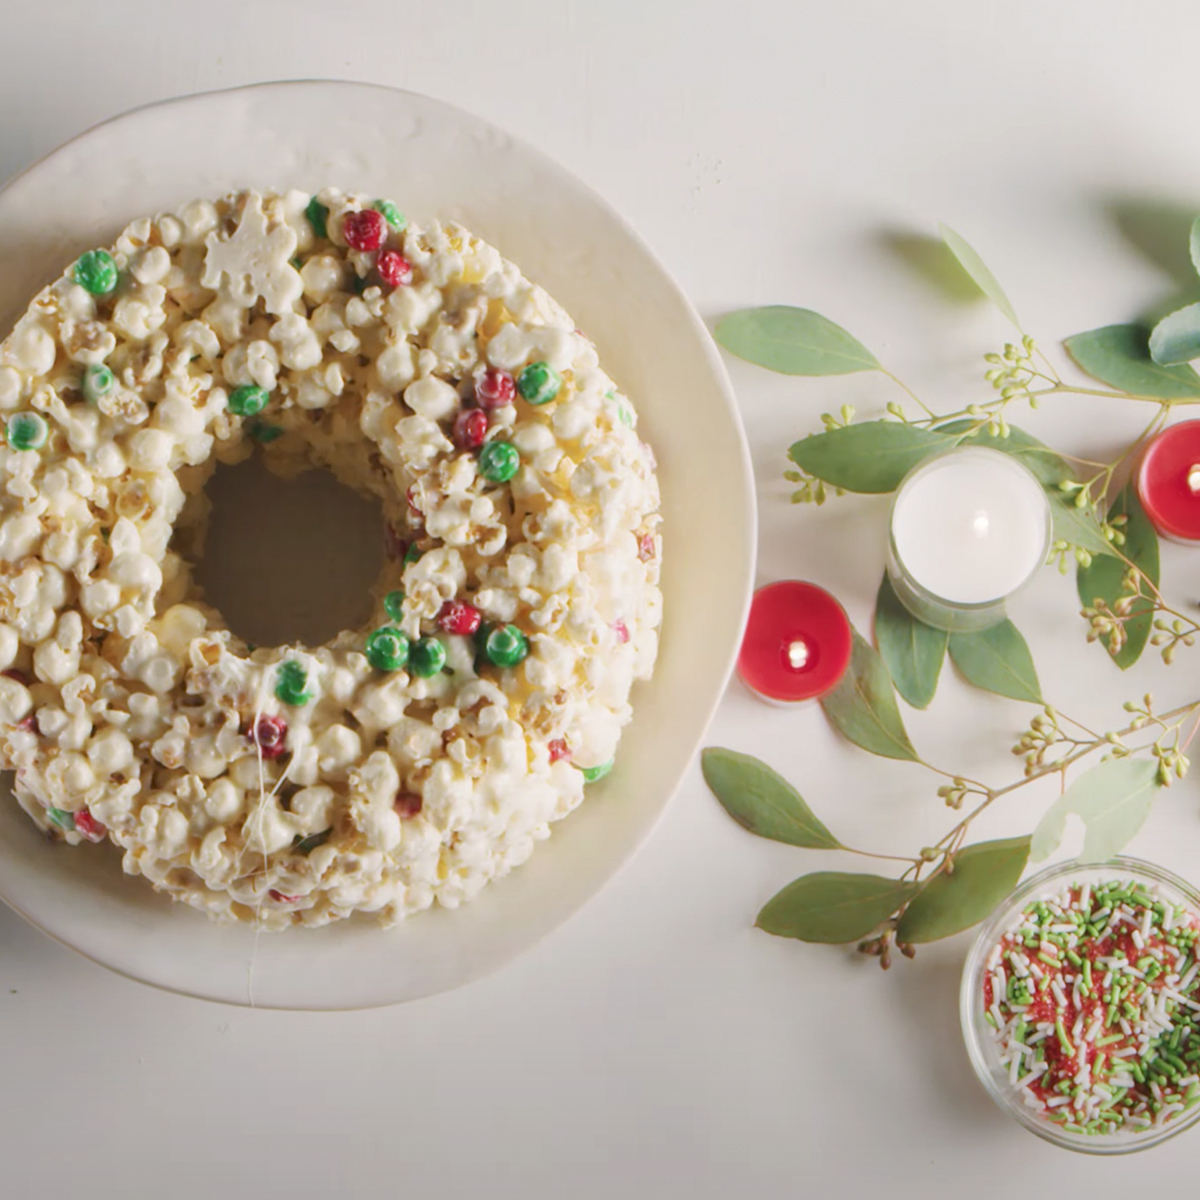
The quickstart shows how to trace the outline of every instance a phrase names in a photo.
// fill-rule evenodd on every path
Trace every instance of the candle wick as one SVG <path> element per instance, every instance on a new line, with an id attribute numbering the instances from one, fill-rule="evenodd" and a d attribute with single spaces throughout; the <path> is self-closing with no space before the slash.
<path id="1" fill-rule="evenodd" d="M 810 655 L 810 649 L 806 641 L 799 639 L 788 644 L 787 651 L 788 664 L 795 670 L 801 670 L 807 665 Z"/>
<path id="2" fill-rule="evenodd" d="M 1200 463 L 1191 465 L 1187 475 L 1187 485 L 1190 492 L 1194 494 L 1200 493 Z"/>

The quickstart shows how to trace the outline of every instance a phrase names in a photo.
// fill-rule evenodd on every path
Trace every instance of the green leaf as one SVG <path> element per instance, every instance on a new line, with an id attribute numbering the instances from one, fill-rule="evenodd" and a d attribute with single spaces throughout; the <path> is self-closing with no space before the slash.
<path id="1" fill-rule="evenodd" d="M 779 305 L 741 310 L 725 317 L 716 325 L 715 338 L 721 346 L 741 358 L 780 373 L 809 376 L 830 376 L 879 369 L 879 363 L 869 350 L 844 329 L 814 311 L 796 307 Z"/>
<path id="2" fill-rule="evenodd" d="M 701 755 L 702 770 L 706 783 L 729 814 L 746 829 L 760 836 L 802 847 L 820 849 L 840 849 L 840 843 L 815 816 L 798 792 L 770 767 L 754 757 L 723 748 L 706 748 Z"/>
<path id="3" fill-rule="evenodd" d="M 1048 489 L 1047 494 L 1050 504 L 1054 538 L 1088 550 L 1094 554 L 1111 553 L 1111 546 L 1103 534 L 1091 507 L 1081 509 L 1076 507 L 1073 496 L 1064 494 L 1056 489 Z"/>
<path id="4" fill-rule="evenodd" d="M 1159 550 L 1157 534 L 1145 514 L 1134 488 L 1130 483 L 1119 493 L 1110 508 L 1109 517 L 1125 515 L 1128 521 L 1122 527 L 1126 541 L 1121 548 L 1124 557 L 1137 566 L 1157 587 L 1160 575 Z M 1089 566 L 1077 570 L 1078 595 L 1084 607 L 1093 607 L 1101 599 L 1111 608 L 1126 594 L 1122 585 L 1127 569 L 1126 563 L 1111 553 L 1096 555 Z M 1123 670 L 1134 664 L 1142 653 L 1152 632 L 1154 602 L 1148 597 L 1137 597 L 1133 601 L 1130 617 L 1124 622 L 1125 640 L 1116 654 L 1105 641 L 1114 662 Z"/>
<path id="5" fill-rule="evenodd" d="M 966 847 L 954 856 L 952 874 L 943 871 L 933 876 L 905 911 L 897 926 L 897 939 L 903 943 L 920 944 L 951 936 L 980 922 L 1012 891 L 1021 876 L 1029 856 L 1030 837 L 1022 837 L 979 843 Z"/>
<path id="6" fill-rule="evenodd" d="M 1155 362 L 1150 354 L 1147 331 L 1139 325 L 1112 325 L 1066 338 L 1064 345 L 1075 362 L 1084 372 L 1103 383 L 1126 393 L 1167 400 L 1192 399 L 1200 396 L 1200 376 L 1189 366 L 1165 366 Z"/>
<path id="7" fill-rule="evenodd" d="M 894 421 L 881 420 L 853 424 L 810 436 L 792 445 L 788 455 L 801 469 L 828 483 L 851 492 L 876 494 L 894 491 L 909 471 L 929 456 L 949 449 L 959 444 L 961 437 Z"/>
<path id="8" fill-rule="evenodd" d="M 903 726 L 888 669 L 879 653 L 854 630 L 851 663 L 839 684 L 822 698 L 821 703 L 829 719 L 846 738 L 863 749 L 884 757 L 907 761 L 920 760 Z"/>
<path id="9" fill-rule="evenodd" d="M 944 241 L 967 273 L 983 293 L 1008 320 L 1020 331 L 1021 326 L 1011 303 L 993 274 L 970 244 L 946 225 L 940 223 L 939 231 Z"/>
<path id="10" fill-rule="evenodd" d="M 948 639 L 948 634 L 924 624 L 911 615 L 896 596 L 889 578 L 885 573 L 878 593 L 874 622 L 875 636 L 879 650 L 898 692 L 912 707 L 925 709 L 934 697 Z"/>
<path id="11" fill-rule="evenodd" d="M 1195 270 L 1200 274 L 1200 215 L 1192 222 L 1189 238 L 1189 248 L 1191 261 Z"/>
<path id="12" fill-rule="evenodd" d="M 952 634 L 949 639 L 949 654 L 956 667 L 968 682 L 977 687 L 1013 699 L 1042 703 L 1040 688 L 1028 645 L 1013 623 L 1007 620 L 978 632 Z"/>
<path id="13" fill-rule="evenodd" d="M 1193 303 L 1175 311 L 1162 318 L 1154 327 L 1149 336 L 1149 350 L 1155 362 L 1164 366 L 1174 366 L 1187 363 L 1200 356 L 1200 303 Z"/>
<path id="14" fill-rule="evenodd" d="M 1067 814 L 1076 813 L 1087 825 L 1081 860 L 1091 862 L 1106 860 L 1121 851 L 1142 826 L 1161 787 L 1157 760 L 1122 758 L 1104 761 L 1080 776 L 1048 809 L 1032 835 L 1031 857 L 1038 862 L 1057 849 L 1062 840 Z"/>
<path id="15" fill-rule="evenodd" d="M 766 932 L 816 943 L 839 944 L 854 941 L 871 933 L 894 914 L 917 890 L 916 884 L 872 875 L 836 872 L 823 872 L 806 875 L 794 881 L 774 896 L 759 913 L 756 924 Z"/>
<path id="16" fill-rule="evenodd" d="M 937 426 L 937 432 L 948 434 L 963 434 L 960 445 L 975 446 L 1001 451 L 1020 461 L 1047 488 L 1055 487 L 1064 481 L 1075 479 L 1075 474 L 1065 459 L 1052 448 L 1018 428 L 1010 425 L 1008 437 L 990 433 L 986 424 L 972 433 L 967 432 L 977 423 L 967 418 Z"/>

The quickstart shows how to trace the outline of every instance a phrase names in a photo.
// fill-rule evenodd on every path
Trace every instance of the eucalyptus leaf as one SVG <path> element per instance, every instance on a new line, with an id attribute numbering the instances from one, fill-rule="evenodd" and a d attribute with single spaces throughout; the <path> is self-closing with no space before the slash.
<path id="1" fill-rule="evenodd" d="M 1121 528 L 1126 537 L 1120 552 L 1157 586 L 1160 578 L 1159 546 L 1156 532 L 1146 516 L 1135 490 L 1130 483 L 1119 493 L 1109 511 L 1109 517 L 1127 516 L 1126 523 Z M 1080 566 L 1077 572 L 1077 586 L 1080 599 L 1085 607 L 1094 607 L 1100 599 L 1111 608 L 1126 594 L 1122 585 L 1128 568 L 1126 562 L 1110 553 L 1096 555 L 1088 566 Z M 1104 643 L 1117 666 L 1124 670 L 1136 662 L 1144 650 L 1152 631 L 1154 603 L 1149 597 L 1137 597 L 1133 599 L 1130 617 L 1124 622 L 1125 639 L 1115 654 L 1106 639 Z"/>
<path id="2" fill-rule="evenodd" d="M 830 721 L 851 742 L 876 755 L 904 761 L 918 761 L 919 757 L 911 743 L 903 725 L 889 672 L 880 654 L 855 630 L 850 664 L 840 683 L 822 698 L 821 703 Z"/>
<path id="3" fill-rule="evenodd" d="M 1200 376 L 1189 366 L 1165 366 L 1155 362 L 1150 353 L 1147 331 L 1140 325 L 1113 325 L 1068 337 L 1063 344 L 1075 362 L 1084 372 L 1101 382 L 1126 393 L 1166 400 L 1194 399 L 1200 396 Z"/>
<path id="4" fill-rule="evenodd" d="M 898 924 L 896 934 L 899 942 L 911 944 L 926 943 L 950 936 L 979 923 L 1009 894 L 1019 880 L 1029 857 L 1030 837 L 1023 837 L 978 843 L 967 847 L 954 855 L 952 872 L 943 871 L 932 877 L 905 911 Z"/>
<path id="5" fill-rule="evenodd" d="M 759 913 L 756 924 L 766 932 L 816 943 L 839 944 L 854 941 L 871 933 L 896 913 L 917 890 L 916 884 L 872 875 L 836 872 L 823 872 L 806 875 L 794 881 L 774 896 Z"/>
<path id="6" fill-rule="evenodd" d="M 1162 318 L 1152 329 L 1149 339 L 1149 349 L 1154 362 L 1166 366 L 1175 366 L 1187 363 L 1200 356 L 1200 303 L 1193 303 L 1177 310 Z"/>
<path id="7" fill-rule="evenodd" d="M 718 322 L 714 335 L 721 346 L 741 358 L 780 373 L 807 376 L 830 376 L 879 369 L 879 363 L 871 352 L 843 328 L 812 310 L 789 306 L 778 305 L 741 310 L 730 314 Z"/>
<path id="8" fill-rule="evenodd" d="M 937 426 L 935 431 L 946 434 L 962 434 L 961 445 L 993 449 L 1008 454 L 1022 463 L 1047 489 L 1074 478 L 1075 474 L 1065 459 L 1055 450 L 1015 426 L 1010 426 L 1008 436 L 990 432 L 987 425 L 977 428 L 973 434 L 969 431 L 978 423 L 968 418 Z"/>
<path id="9" fill-rule="evenodd" d="M 723 748 L 706 748 L 701 755 L 702 772 L 708 786 L 729 814 L 746 829 L 762 837 L 806 848 L 823 849 L 840 849 L 840 843 L 815 816 L 798 792 L 774 770 L 754 757 Z"/>
<path id="10" fill-rule="evenodd" d="M 968 682 L 981 689 L 1013 699 L 1041 703 L 1042 698 L 1034 664 L 1027 643 L 1013 623 L 1008 619 L 981 631 L 966 633 L 953 633 L 949 639 L 949 654 L 956 667 Z"/>
<path id="11" fill-rule="evenodd" d="M 1057 849 L 1063 837 L 1067 815 L 1073 813 L 1082 818 L 1087 826 L 1081 860 L 1091 862 L 1106 860 L 1121 851 L 1143 825 L 1160 790 L 1157 759 L 1114 758 L 1099 764 L 1080 776 L 1048 809 L 1033 834 L 1031 852 L 1034 861 L 1040 861 Z"/>
<path id="12" fill-rule="evenodd" d="M 950 449 L 959 444 L 961 437 L 900 422 L 881 420 L 848 425 L 810 436 L 792 445 L 788 455 L 802 470 L 828 483 L 851 492 L 876 494 L 894 491 L 912 468 L 931 455 Z"/>
<path id="13" fill-rule="evenodd" d="M 941 224 L 938 229 L 944 241 L 967 273 L 983 293 L 1004 316 L 1020 331 L 1021 326 L 1011 303 L 993 274 L 970 244 L 945 224 Z"/>
<path id="14" fill-rule="evenodd" d="M 1111 546 L 1105 537 L 1091 507 L 1081 508 L 1076 507 L 1073 496 L 1064 494 L 1056 489 L 1048 489 L 1047 494 L 1050 505 L 1054 538 L 1082 548 L 1093 554 L 1111 553 Z"/>
<path id="15" fill-rule="evenodd" d="M 1189 237 L 1189 248 L 1191 261 L 1195 270 L 1200 274 L 1200 215 L 1192 221 Z"/>
<path id="16" fill-rule="evenodd" d="M 925 709 L 935 696 L 939 676 L 947 645 L 948 634 L 924 624 L 911 615 L 896 596 L 889 578 L 885 573 L 878 593 L 874 621 L 874 631 L 879 650 L 898 692 L 912 707 Z"/>

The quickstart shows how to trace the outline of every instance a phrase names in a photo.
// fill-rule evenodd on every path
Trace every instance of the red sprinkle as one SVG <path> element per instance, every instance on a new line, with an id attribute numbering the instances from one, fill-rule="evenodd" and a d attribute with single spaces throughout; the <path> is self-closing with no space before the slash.
<path id="1" fill-rule="evenodd" d="M 515 381 L 510 373 L 489 368 L 475 380 L 475 394 L 480 406 L 485 409 L 493 409 L 512 403 L 515 396 Z"/>
<path id="2" fill-rule="evenodd" d="M 302 898 L 300 895 L 290 895 L 283 893 L 276 889 L 270 889 L 269 893 L 269 897 L 276 902 L 291 904 L 299 902 Z"/>
<path id="3" fill-rule="evenodd" d="M 377 270 L 382 280 L 391 287 L 395 288 L 411 284 L 413 276 L 411 263 L 398 251 L 393 249 L 387 249 L 380 252 L 376 264 Z"/>
<path id="4" fill-rule="evenodd" d="M 655 544 L 653 536 L 648 533 L 638 536 L 638 556 L 641 561 L 647 562 L 655 558 Z"/>
<path id="5" fill-rule="evenodd" d="M 417 504 L 414 496 L 416 485 L 414 484 L 407 489 L 406 494 L 406 499 L 410 513 L 419 521 L 423 521 L 424 514 L 422 509 Z"/>
<path id="6" fill-rule="evenodd" d="M 264 759 L 273 760 L 283 755 L 286 751 L 287 724 L 281 717 L 260 715 L 253 727 L 250 735 L 251 739 L 258 747 Z"/>
<path id="7" fill-rule="evenodd" d="M 422 812 L 423 798 L 420 794 L 401 791 L 397 793 L 394 803 L 394 809 L 401 818 L 414 818 Z"/>
<path id="8" fill-rule="evenodd" d="M 568 745 L 565 739 L 554 739 L 548 743 L 549 759 L 552 764 L 561 760 L 569 758 L 570 753 Z"/>
<path id="9" fill-rule="evenodd" d="M 17 724 L 16 728 L 23 731 L 32 732 L 36 732 L 36 719 L 34 714 L 30 713 Z"/>
<path id="10" fill-rule="evenodd" d="M 481 614 L 475 607 L 461 600 L 449 600 L 443 605 L 436 618 L 437 624 L 444 632 L 461 635 L 473 635 L 478 629 L 481 622 Z"/>
<path id="11" fill-rule="evenodd" d="M 630 639 L 630 634 L 627 626 L 623 620 L 619 620 L 614 623 L 612 627 L 616 635 L 619 644 L 627 644 Z"/>
<path id="12" fill-rule="evenodd" d="M 382 214 L 372 209 L 367 209 L 358 212 L 347 214 L 343 221 L 343 235 L 347 244 L 351 249 L 362 252 L 374 251 L 382 246 L 386 236 L 387 228 L 386 221 Z"/>
<path id="13" fill-rule="evenodd" d="M 456 445 L 463 449 L 476 449 L 484 444 L 489 425 L 489 419 L 486 412 L 481 409 L 470 409 L 460 412 L 454 423 L 452 438 Z"/>
<path id="14" fill-rule="evenodd" d="M 106 827 L 92 816 L 86 807 L 74 813 L 75 829 L 89 841 L 96 842 L 102 841 L 106 833 Z"/>

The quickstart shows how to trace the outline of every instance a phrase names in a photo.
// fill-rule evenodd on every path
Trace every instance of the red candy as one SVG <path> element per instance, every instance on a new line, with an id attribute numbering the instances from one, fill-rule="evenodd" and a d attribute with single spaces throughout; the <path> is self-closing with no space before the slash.
<path id="1" fill-rule="evenodd" d="M 393 288 L 407 285 L 412 282 L 412 266 L 400 252 L 393 249 L 386 249 L 379 254 L 376 265 L 378 273 L 383 281 Z"/>
<path id="2" fill-rule="evenodd" d="M 475 449 L 483 445 L 489 426 L 489 419 L 486 412 L 481 409 L 471 409 L 460 412 L 453 426 L 453 439 L 456 445 L 463 449 Z"/>
<path id="3" fill-rule="evenodd" d="M 106 833 L 106 827 L 95 819 L 86 808 L 74 813 L 75 829 L 89 841 L 96 842 L 102 841 Z"/>
<path id="4" fill-rule="evenodd" d="M 30 713 L 17 724 L 16 728 L 23 731 L 32 732 L 36 732 L 36 721 L 34 713 Z"/>
<path id="5" fill-rule="evenodd" d="M 612 627 L 620 644 L 627 644 L 630 639 L 630 634 L 627 626 L 623 620 L 619 620 L 614 623 Z"/>
<path id="6" fill-rule="evenodd" d="M 646 562 L 653 560 L 655 557 L 655 544 L 653 536 L 648 533 L 639 536 L 638 541 L 638 556 L 641 561 Z"/>
<path id="7" fill-rule="evenodd" d="M 347 245 L 353 250 L 367 252 L 379 249 L 385 240 L 387 229 L 386 221 L 382 214 L 371 208 L 358 212 L 347 214 L 344 219 L 342 232 Z"/>
<path id="8" fill-rule="evenodd" d="M 250 734 L 251 739 L 258 747 L 264 759 L 273 760 L 283 755 L 286 751 L 287 724 L 282 718 L 263 715 L 258 718 Z"/>
<path id="9" fill-rule="evenodd" d="M 270 889 L 269 893 L 269 897 L 276 902 L 291 904 L 299 902 L 302 897 L 295 895 L 290 895 L 283 893 L 276 889 Z"/>
<path id="10" fill-rule="evenodd" d="M 436 618 L 438 626 L 446 633 L 468 636 L 474 634 L 479 628 L 481 621 L 481 614 L 475 607 L 461 600 L 449 600 L 443 605 Z"/>
<path id="11" fill-rule="evenodd" d="M 548 743 L 549 759 L 552 764 L 561 760 L 569 758 L 570 751 L 566 740 L 561 738 L 553 740 Z"/>
<path id="12" fill-rule="evenodd" d="M 401 818 L 413 818 L 420 814 L 423 804 L 423 798 L 420 794 L 400 791 L 394 801 L 394 809 Z"/>
<path id="13" fill-rule="evenodd" d="M 406 490 L 406 500 L 410 514 L 415 524 L 419 525 L 423 524 L 424 519 L 424 515 L 423 511 L 417 502 L 415 493 L 416 489 L 415 483 Z"/>
<path id="14" fill-rule="evenodd" d="M 512 403 L 515 396 L 515 381 L 510 373 L 489 368 L 476 379 L 475 388 L 476 399 L 482 408 L 493 409 Z"/>

